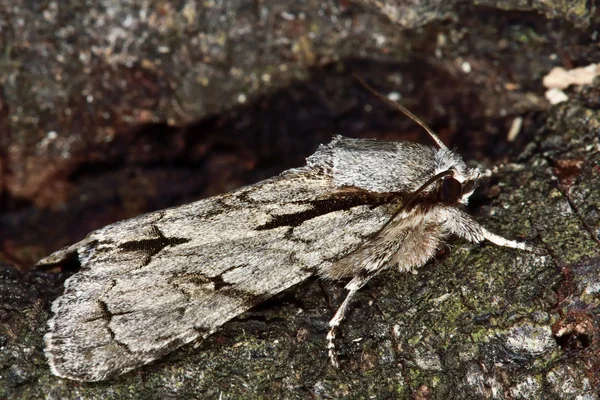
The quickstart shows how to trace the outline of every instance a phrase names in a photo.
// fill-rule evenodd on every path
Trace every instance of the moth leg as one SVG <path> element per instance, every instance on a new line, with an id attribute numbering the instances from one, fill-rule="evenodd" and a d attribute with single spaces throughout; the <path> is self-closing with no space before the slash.
<path id="1" fill-rule="evenodd" d="M 342 304 L 338 309 L 333 318 L 330 320 L 329 325 L 330 329 L 327 335 L 327 345 L 330 361 L 335 368 L 340 367 L 335 349 L 335 335 L 336 329 L 344 318 L 349 305 L 355 295 L 375 274 L 364 276 L 359 275 L 355 277 L 344 287 L 349 291 L 345 299 Z"/>
<path id="2" fill-rule="evenodd" d="M 482 234 L 485 239 L 492 243 L 497 245 L 511 248 L 524 250 L 531 251 L 532 247 L 524 243 L 512 240 L 507 239 L 503 237 L 493 233 L 489 231 L 482 227 Z"/>
<path id="3" fill-rule="evenodd" d="M 477 222 L 470 216 L 463 211 L 453 207 L 448 207 L 443 209 L 440 215 L 442 218 L 442 226 L 450 233 L 466 239 L 474 243 L 478 243 L 485 239 L 494 244 L 505 247 L 524 250 L 531 251 L 532 247 L 524 243 L 507 239 L 499 235 L 493 233 L 489 231 Z"/>

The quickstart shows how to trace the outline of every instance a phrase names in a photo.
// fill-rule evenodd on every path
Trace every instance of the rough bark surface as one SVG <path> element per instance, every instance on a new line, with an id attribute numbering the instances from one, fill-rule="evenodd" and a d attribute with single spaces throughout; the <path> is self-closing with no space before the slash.
<path id="1" fill-rule="evenodd" d="M 151 2 L 116 6 L 74 1 L 0 5 L 0 42 L 5 49 L 0 65 L 0 245 L 0 398 L 282 398 L 563 399 L 600 397 L 600 83 L 568 90 L 569 100 L 553 107 L 545 101 L 541 79 L 554 66 L 584 66 L 600 59 L 594 2 L 454 2 L 371 1 L 343 2 L 254 2 L 190 2 Z M 61 293 L 62 282 L 71 271 L 33 272 L 26 267 L 58 247 L 74 242 L 93 229 L 122 218 L 225 191 L 303 163 L 303 158 L 333 133 L 395 139 L 425 140 L 411 122 L 380 104 L 351 80 L 353 70 L 384 91 L 400 93 L 402 102 L 438 130 L 443 139 L 471 159 L 504 166 L 474 194 L 471 213 L 488 228 L 507 237 L 526 240 L 537 248 L 533 254 L 457 241 L 413 276 L 390 271 L 362 290 L 340 332 L 341 370 L 330 367 L 324 342 L 328 321 L 343 295 L 342 286 L 310 280 L 278 296 L 229 323 L 197 347 L 188 346 L 152 364 L 110 381 L 90 384 L 62 380 L 51 375 L 41 348 L 51 301 Z M 514 143 L 504 140 L 514 118 L 523 117 L 522 130 Z"/>

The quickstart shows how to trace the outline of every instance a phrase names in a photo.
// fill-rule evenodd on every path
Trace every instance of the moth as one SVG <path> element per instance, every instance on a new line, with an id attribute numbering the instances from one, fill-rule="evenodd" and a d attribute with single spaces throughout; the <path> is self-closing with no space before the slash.
<path id="1" fill-rule="evenodd" d="M 372 278 L 389 268 L 412 271 L 426 263 L 448 236 L 454 235 L 475 243 L 487 240 L 497 245 L 524 250 L 530 249 L 526 244 L 506 239 L 487 230 L 468 215 L 464 209 L 480 178 L 480 171 L 467 166 L 459 155 L 449 150 L 425 124 L 399 104 L 392 103 L 424 127 L 435 143 L 435 147 L 405 141 L 389 142 L 336 136 L 307 159 L 305 167 L 288 170 L 277 176 L 231 192 L 174 208 L 153 212 L 106 226 L 91 233 L 82 241 L 62 249 L 39 261 L 38 265 L 54 265 L 75 261 L 80 265 L 79 271 L 66 280 L 64 293 L 52 305 L 53 314 L 45 338 L 45 352 L 52 371 L 56 376 L 83 381 L 104 380 L 153 361 L 183 345 L 209 336 L 226 322 L 268 298 L 314 275 L 329 280 L 349 279 L 346 297 L 330 322 L 327 343 L 330 360 L 337 366 L 334 342 L 336 329 L 344 317 L 354 295 Z"/>

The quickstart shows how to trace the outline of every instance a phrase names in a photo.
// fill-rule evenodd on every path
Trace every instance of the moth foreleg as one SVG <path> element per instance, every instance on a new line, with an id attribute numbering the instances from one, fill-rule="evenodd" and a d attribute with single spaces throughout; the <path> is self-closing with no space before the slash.
<path id="1" fill-rule="evenodd" d="M 327 335 L 327 345 L 330 361 L 335 368 L 340 367 L 335 349 L 335 333 L 337 328 L 345 316 L 346 312 L 353 297 L 375 274 L 371 274 L 366 276 L 360 275 L 353 278 L 345 287 L 349 291 L 345 299 L 336 312 L 333 318 L 330 320 L 329 325 L 330 329 Z"/>
<path id="2" fill-rule="evenodd" d="M 530 251 L 532 250 L 532 247 L 524 243 L 508 239 L 493 233 L 489 231 L 482 227 L 482 233 L 484 238 L 490 242 L 495 244 L 501 246 Z"/>
<path id="3" fill-rule="evenodd" d="M 485 239 L 494 244 L 505 247 L 531 251 L 531 247 L 524 243 L 507 239 L 499 235 L 492 233 L 478 223 L 462 210 L 452 207 L 447 207 L 441 211 L 440 216 L 443 221 L 442 225 L 450 233 L 466 239 L 474 243 L 478 243 Z"/>

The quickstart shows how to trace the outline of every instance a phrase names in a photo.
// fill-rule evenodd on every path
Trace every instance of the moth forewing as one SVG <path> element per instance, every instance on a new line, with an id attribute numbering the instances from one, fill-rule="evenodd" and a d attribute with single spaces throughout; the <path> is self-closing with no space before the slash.
<path id="1" fill-rule="evenodd" d="M 208 336 L 227 321 L 265 299 L 309 277 L 360 246 L 390 218 L 394 210 L 385 192 L 385 181 L 379 181 L 381 192 L 366 191 L 359 179 L 349 186 L 335 184 L 333 158 L 362 142 L 338 137 L 330 144 L 322 147 L 311 158 L 309 166 L 285 172 L 279 176 L 236 191 L 179 207 L 147 214 L 113 224 L 93 232 L 81 242 L 63 249 L 40 261 L 40 265 L 61 263 L 73 258 L 79 259 L 81 269 L 66 281 L 64 294 L 54 302 L 48 332 L 45 337 L 45 352 L 55 375 L 72 379 L 93 381 L 106 379 L 154 360 L 184 344 Z M 368 149 L 377 143 L 364 141 Z"/>
<path id="2" fill-rule="evenodd" d="M 334 345 L 335 329 L 342 320 L 354 294 L 374 276 L 391 266 L 412 270 L 424 264 L 448 235 L 454 234 L 476 243 L 486 238 L 496 244 L 523 249 L 524 245 L 491 234 L 472 219 L 460 208 L 470 194 L 463 192 L 479 174 L 467 167 L 459 156 L 443 147 L 438 149 L 408 142 L 387 142 L 338 136 L 307 159 L 307 166 L 287 171 L 278 176 L 232 192 L 179 207 L 151 213 L 113 224 L 93 232 L 80 242 L 59 251 L 40 261 L 38 265 L 57 264 L 76 258 L 82 268 L 65 282 L 65 292 L 54 302 L 45 341 L 45 352 L 54 374 L 75 380 L 96 381 L 120 374 L 152 361 L 184 344 L 208 336 L 231 319 L 264 300 L 315 274 L 331 279 L 350 278 L 348 295 L 330 323 L 328 346 L 331 360 L 336 365 Z"/>

